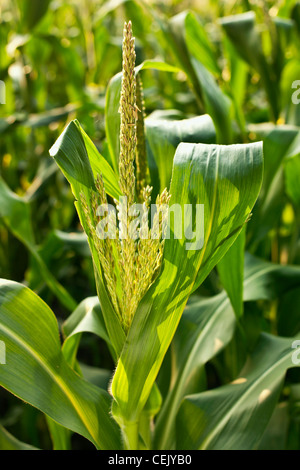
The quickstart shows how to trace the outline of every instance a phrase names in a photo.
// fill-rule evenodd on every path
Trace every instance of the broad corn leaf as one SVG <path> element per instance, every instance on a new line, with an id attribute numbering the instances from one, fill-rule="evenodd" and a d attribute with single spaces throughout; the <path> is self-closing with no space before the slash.
<path id="1" fill-rule="evenodd" d="M 191 242 L 185 238 L 166 240 L 163 265 L 161 274 L 155 283 L 149 290 L 140 304 L 135 315 L 120 358 L 112 384 L 112 391 L 115 401 L 113 409 L 116 419 L 120 422 L 135 422 L 146 402 L 163 359 L 175 332 L 182 313 L 195 281 L 200 284 L 233 243 L 240 232 L 252 208 L 260 189 L 262 173 L 262 147 L 261 143 L 246 145 L 222 146 L 198 144 L 183 144 L 179 145 L 176 151 L 170 192 L 172 196 L 170 204 L 178 204 L 182 209 L 185 204 L 204 204 L 204 237 L 202 249 L 186 250 L 186 243 Z M 171 224 L 171 232 L 179 228 Z M 191 218 L 187 220 L 186 224 L 192 224 Z"/>
<path id="2" fill-rule="evenodd" d="M 213 390 L 194 395 L 187 396 L 183 402 L 180 409 L 177 422 L 177 437 L 181 449 L 213 449 L 224 450 L 229 449 L 233 450 L 252 449 L 256 448 L 278 400 L 286 370 L 295 366 L 292 359 L 293 350 L 292 345 L 293 341 L 300 338 L 281 338 L 263 333 L 260 337 L 255 349 L 237 379 L 231 383 Z"/>
<path id="3" fill-rule="evenodd" d="M 237 323 L 232 305 L 227 294 L 223 291 L 219 294 L 208 298 L 198 299 L 196 296 L 189 301 L 181 319 L 172 344 L 173 361 L 172 362 L 174 371 L 172 385 L 156 422 L 155 435 L 155 444 L 156 448 L 166 449 L 175 447 L 175 422 L 179 407 L 184 397 L 193 393 L 199 392 L 193 383 L 195 378 L 205 363 L 221 351 L 231 340 Z M 246 253 L 244 270 L 245 274 L 243 283 L 244 301 L 251 302 L 259 300 L 274 300 L 293 290 L 300 283 L 300 268 L 291 266 L 284 266 L 263 261 Z M 226 253 L 225 257 L 229 254 L 234 245 Z"/>
<path id="4" fill-rule="evenodd" d="M 61 351 L 57 321 L 52 311 L 39 297 L 30 290 L 22 285 L 11 281 L 0 280 L 0 337 L 6 347 L 6 364 L 1 368 L 0 385 L 26 402 L 39 409 L 55 421 L 65 427 L 86 437 L 99 449 L 115 449 L 120 447 L 119 433 L 117 426 L 111 418 L 109 414 L 111 399 L 107 393 L 82 379 L 68 366 Z"/>

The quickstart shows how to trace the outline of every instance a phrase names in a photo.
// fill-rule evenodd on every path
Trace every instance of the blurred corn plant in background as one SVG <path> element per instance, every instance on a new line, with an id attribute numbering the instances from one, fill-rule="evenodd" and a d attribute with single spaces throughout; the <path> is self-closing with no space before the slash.
<path id="1" fill-rule="evenodd" d="M 179 2 L 123 1 L 37 1 L 17 0 L 1 3 L 0 78 L 6 85 L 6 105 L 0 105 L 0 278 L 0 301 L 0 339 L 7 344 L 6 365 L 0 365 L 0 385 L 34 407 L 22 404 L 2 388 L 0 398 L 0 448 L 88 448 L 90 440 L 99 449 L 139 448 L 182 449 L 299 448 L 298 403 L 299 373 L 291 359 L 292 344 L 300 329 L 298 305 L 299 291 L 299 105 L 292 99 L 294 82 L 299 79 L 299 2 Z M 202 250 L 185 250 L 187 240 L 172 238 L 148 247 L 140 241 L 111 247 L 95 235 L 98 202 L 113 204 L 119 212 L 121 195 L 145 205 L 161 201 L 179 205 L 204 203 L 204 244 Z M 120 70 L 123 22 L 132 19 L 135 38 L 136 66 L 126 84 L 131 87 L 124 109 L 124 74 Z M 264 172 L 262 180 L 262 146 L 264 155 Z M 79 218 L 74 210 L 74 195 Z"/>

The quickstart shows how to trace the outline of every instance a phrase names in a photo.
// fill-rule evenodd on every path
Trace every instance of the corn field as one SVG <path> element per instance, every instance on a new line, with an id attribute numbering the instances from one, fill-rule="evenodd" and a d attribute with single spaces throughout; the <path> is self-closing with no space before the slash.
<path id="1" fill-rule="evenodd" d="M 155 465 L 190 464 L 197 450 L 300 450 L 300 359 L 300 37 L 300 2 L 295 0 L 184 1 L 126 0 L 2 0 L 0 6 L 0 450 L 101 450 L 109 464 L 134 463 L 142 467 L 148 454 Z"/>

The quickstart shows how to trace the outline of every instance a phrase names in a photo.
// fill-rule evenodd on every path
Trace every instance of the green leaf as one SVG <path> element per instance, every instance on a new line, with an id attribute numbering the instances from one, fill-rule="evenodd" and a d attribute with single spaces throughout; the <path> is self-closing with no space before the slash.
<path id="1" fill-rule="evenodd" d="M 78 364 L 76 358 L 82 334 L 87 332 L 95 334 L 106 341 L 108 345 L 110 344 L 100 306 L 98 297 L 90 297 L 81 302 L 71 315 L 67 319 L 64 323 L 62 328 L 65 339 L 62 348 L 63 354 L 68 364 L 88 381 L 101 388 L 107 390 L 107 386 L 112 374 L 108 371 L 87 366 L 83 364 Z M 66 450 L 70 449 L 70 438 L 68 430 L 60 426 L 49 418 L 47 420 L 54 446 L 54 450 Z"/>
<path id="2" fill-rule="evenodd" d="M 53 450 L 71 450 L 71 434 L 70 430 L 60 425 L 56 422 L 52 420 L 49 416 L 46 415 L 46 419 L 51 438 L 53 445 Z"/>
<path id="3" fill-rule="evenodd" d="M 120 448 L 119 432 L 109 414 L 111 399 L 107 393 L 80 378 L 67 364 L 61 352 L 57 322 L 53 313 L 41 299 L 26 287 L 12 281 L 0 280 L 0 338 L 6 345 L 6 362 L 5 367 L 1 368 L 0 385 L 26 402 L 39 409 L 55 421 L 65 427 L 86 437 L 98 448 L 107 449 L 115 449 Z"/>
<path id="4" fill-rule="evenodd" d="M 287 160 L 285 166 L 285 176 L 286 190 L 287 194 L 294 203 L 296 207 L 300 208 L 300 189 L 299 185 L 300 171 L 300 153 L 296 156 Z"/>
<path id="5" fill-rule="evenodd" d="M 274 300 L 284 293 L 286 293 L 300 285 L 300 268 L 297 266 L 281 265 L 265 261 L 246 253 L 245 256 L 245 267 L 244 276 L 245 280 L 244 285 L 244 301 L 261 300 Z"/>
<path id="6" fill-rule="evenodd" d="M 208 115 L 182 120 L 169 120 L 155 119 L 150 117 L 145 120 L 148 163 L 150 168 L 152 183 L 157 193 L 165 188 L 168 188 L 170 183 L 175 152 L 177 147 L 180 142 L 200 143 L 215 143 L 215 129 L 211 119 Z M 118 112 L 120 96 L 121 82 L 121 74 L 117 74 L 111 81 L 107 89 L 106 108 L 106 130 L 107 138 L 114 166 L 117 172 L 118 165 L 119 147 L 120 119 Z M 139 67 L 144 68 L 148 62 L 145 62 Z M 156 62 L 150 62 L 153 67 Z M 160 180 L 160 186 L 157 185 Z"/>
<path id="7" fill-rule="evenodd" d="M 103 369 L 91 366 L 89 366 L 80 362 L 79 365 L 83 377 L 88 381 L 100 388 L 106 390 L 108 390 L 110 382 L 112 376 L 112 372 L 111 370 Z"/>
<path id="8" fill-rule="evenodd" d="M 203 115 L 198 117 L 188 119 L 178 120 L 155 119 L 150 117 L 146 119 L 146 137 L 148 158 L 150 169 L 152 184 L 158 186 L 157 191 L 158 193 L 166 188 L 169 188 L 172 174 L 173 162 L 176 149 L 180 142 L 197 143 L 215 143 L 216 138 L 214 125 L 209 115 Z"/>
<path id="9" fill-rule="evenodd" d="M 260 196 L 260 200 L 265 199 L 267 195 L 276 174 L 280 168 L 283 161 L 286 156 L 291 153 L 293 156 L 297 151 L 294 145 L 297 145 L 297 138 L 299 138 L 299 127 L 288 125 L 278 125 L 276 126 L 269 123 L 262 123 L 264 124 L 253 125 L 249 127 L 249 130 L 255 134 L 256 138 L 262 139 L 264 143 L 264 177 Z"/>
<path id="10" fill-rule="evenodd" d="M 37 24 L 42 18 L 46 13 L 50 4 L 51 0 L 31 0 L 30 2 L 21 0 L 17 0 L 17 3 L 20 10 L 21 16 L 21 23 L 24 28 L 25 26 L 25 31 L 31 31 Z"/>
<path id="11" fill-rule="evenodd" d="M 273 18 L 273 23 L 271 27 L 273 28 L 273 33 L 275 38 L 272 45 L 273 47 L 273 53 L 274 69 L 278 80 L 280 80 L 282 71 L 286 62 L 286 51 L 288 50 L 292 37 L 293 30 L 295 25 L 293 21 L 288 19 L 277 16 L 278 17 Z"/>
<path id="12" fill-rule="evenodd" d="M 110 341 L 107 332 L 104 320 L 102 316 L 101 310 L 98 297 L 90 297 L 83 300 L 63 324 L 63 331 L 65 338 L 62 349 L 67 362 L 73 367 L 74 367 L 81 334 L 85 332 L 93 333 L 104 340 L 110 345 Z"/>
<path id="13" fill-rule="evenodd" d="M 290 422 L 289 409 L 289 404 L 286 402 L 280 402 L 276 407 L 265 431 L 259 444 L 258 450 L 287 450 L 286 441 Z"/>
<path id="14" fill-rule="evenodd" d="M 195 71 L 198 80 L 201 84 L 206 112 L 212 117 L 216 128 L 217 136 L 217 141 L 220 143 L 232 143 L 232 126 L 231 122 L 232 116 L 232 103 L 228 96 L 224 94 L 209 71 L 198 60 L 193 57 L 191 52 L 191 62 Z"/>
<path id="15" fill-rule="evenodd" d="M 80 104 L 75 104 L 70 103 L 63 107 L 56 108 L 35 114 L 30 114 L 27 118 L 22 124 L 23 126 L 28 127 L 32 129 L 40 127 L 49 126 L 51 123 L 63 121 L 64 122 L 67 120 L 69 115 L 79 111 L 80 109 Z"/>
<path id="16" fill-rule="evenodd" d="M 41 195 L 47 184 L 50 184 L 50 180 L 54 174 L 58 171 L 57 165 L 53 162 L 48 160 L 43 160 L 41 163 L 33 181 L 32 182 L 26 192 L 25 195 L 26 200 L 30 202 L 37 199 Z"/>
<path id="17" fill-rule="evenodd" d="M 217 54 L 212 41 L 208 37 L 205 28 L 198 18 L 191 12 L 185 13 L 182 14 L 185 15 L 186 38 L 185 37 L 189 50 L 192 51 L 192 55 L 200 62 L 202 63 L 204 67 L 217 77 L 221 75 L 222 72 L 218 64 Z"/>
<path id="18" fill-rule="evenodd" d="M 121 195 L 118 183 L 118 178 L 104 157 L 100 155 L 95 146 L 81 127 L 76 119 L 69 124 L 50 150 L 50 155 L 54 158 L 68 180 L 72 185 L 75 181 L 88 188 L 94 188 L 94 177 L 101 173 L 103 177 L 105 188 L 108 194 L 114 198 L 118 198 Z"/>
<path id="19" fill-rule="evenodd" d="M 254 350 L 238 378 L 230 384 L 199 394 L 187 396 L 184 400 L 179 411 L 177 423 L 177 439 L 181 449 L 214 449 L 223 450 L 252 449 L 256 448 L 271 416 L 278 400 L 286 370 L 294 366 L 292 359 L 293 350 L 291 346 L 294 338 L 287 339 L 265 334 L 262 334 Z"/>
<path id="20" fill-rule="evenodd" d="M 264 70 L 266 66 L 265 59 L 262 49 L 261 39 L 255 25 L 256 16 L 253 10 L 245 13 L 225 17 L 219 20 L 225 32 L 232 42 L 243 59 L 259 71 Z"/>
<path id="21" fill-rule="evenodd" d="M 286 192 L 297 208 L 300 206 L 300 197 L 299 186 L 297 182 L 299 178 L 300 172 L 300 132 L 299 127 L 294 129 L 298 131 L 287 152 L 284 169 L 285 177 L 285 186 Z"/>
<path id="22" fill-rule="evenodd" d="M 182 313 L 195 281 L 200 285 L 212 269 L 230 247 L 240 232 L 259 192 L 262 175 L 262 148 L 261 143 L 245 145 L 223 146 L 181 143 L 178 148 L 175 155 L 172 181 L 170 191 L 172 195 L 170 204 L 179 204 L 182 209 L 185 204 L 204 204 L 204 220 L 200 222 L 204 229 L 204 243 L 202 249 L 186 250 L 187 239 L 183 236 L 179 239 L 166 240 L 163 265 L 161 275 L 147 293 L 137 309 L 120 358 L 112 384 L 112 392 L 116 401 L 113 406 L 113 413 L 120 423 L 135 423 L 146 402 L 164 357 L 178 325 Z M 178 229 L 171 221 L 171 232 Z M 190 218 L 187 218 L 186 223 L 195 227 Z"/>
<path id="23" fill-rule="evenodd" d="M 10 433 L 2 426 L 0 424 L 0 450 L 39 450 L 34 447 L 20 441 L 16 438 Z"/>
<path id="24" fill-rule="evenodd" d="M 172 344 L 173 355 L 172 360 L 173 369 L 172 384 L 156 423 L 155 436 L 155 444 L 157 448 L 169 449 L 175 447 L 175 420 L 179 407 L 184 396 L 192 393 L 199 392 L 199 386 L 197 378 L 205 363 L 211 359 L 227 345 L 231 339 L 235 330 L 236 320 L 228 295 L 224 292 L 207 299 L 192 298 L 184 311 Z M 246 253 L 245 260 L 245 271 L 243 291 L 244 289 L 244 301 L 271 300 L 284 298 L 283 294 L 289 292 L 294 295 L 294 287 L 299 285 L 300 279 L 300 267 L 284 266 L 264 261 Z M 225 256 L 232 250 L 233 245 L 228 251 Z"/>
<path id="25" fill-rule="evenodd" d="M 235 113 L 237 121 L 241 130 L 242 135 L 245 135 L 246 122 L 245 118 L 244 109 L 244 102 L 246 97 L 248 77 L 249 71 L 249 66 L 241 58 L 228 38 L 225 36 L 223 41 L 224 49 L 224 54 L 228 61 L 230 69 L 230 92 L 233 102 L 235 109 Z"/>
<path id="26" fill-rule="evenodd" d="M 219 66 L 215 60 L 213 51 L 209 48 L 207 39 L 203 28 L 192 13 L 187 12 L 183 12 L 170 19 L 170 23 L 161 25 L 167 42 L 168 47 L 172 50 L 178 64 L 188 76 L 192 84 L 199 101 L 204 107 L 204 109 L 213 119 L 217 134 L 217 141 L 221 143 L 230 143 L 232 140 L 232 128 L 231 124 L 232 110 L 232 104 L 230 99 L 220 88 L 210 70 L 217 71 Z"/>
<path id="27" fill-rule="evenodd" d="M 0 178 L 0 216 L 16 237 L 20 239 L 26 246 L 34 245 L 34 238 L 31 220 L 31 214 L 30 207 L 26 200 L 13 193 L 1 177 Z"/>
<path id="28" fill-rule="evenodd" d="M 20 197 L 11 191 L 0 176 L 0 217 L 5 223 L 14 236 L 20 240 L 25 245 L 37 262 L 39 267 L 40 273 L 42 277 L 48 286 L 64 306 L 73 311 L 76 306 L 76 302 L 61 284 L 56 279 L 49 270 L 39 253 L 35 244 L 31 219 L 31 210 L 30 205 L 25 198 Z"/>
<path id="29" fill-rule="evenodd" d="M 107 162 L 96 151 L 93 145 L 86 135 L 80 127 L 77 121 L 72 121 L 51 149 L 50 154 L 54 157 L 70 184 L 74 196 L 76 200 L 75 204 L 81 224 L 87 234 L 89 231 L 85 219 L 85 215 L 82 206 L 80 202 L 82 194 L 89 198 L 91 190 L 95 189 L 94 180 L 94 176 L 101 171 L 106 191 L 113 197 L 118 199 L 120 194 L 117 177 Z M 119 319 L 112 306 L 103 276 L 102 269 L 97 255 L 97 251 L 91 239 L 89 241 L 94 264 L 94 268 L 97 291 L 101 306 L 101 308 L 110 341 L 114 350 L 114 356 L 118 357 L 123 346 L 125 337 L 124 332 Z"/>
<path id="30" fill-rule="evenodd" d="M 270 123 L 263 123 L 249 126 L 249 130 L 255 135 L 255 138 L 263 139 L 264 145 L 264 177 L 261 191 L 251 219 L 248 225 L 248 230 L 247 234 L 249 238 L 251 248 L 265 238 L 269 231 L 277 225 L 280 219 L 282 210 L 285 203 L 284 197 L 285 193 L 282 163 L 290 156 L 295 155 L 298 146 L 297 142 L 299 137 L 299 127 L 288 125 L 280 125 L 276 126 Z"/>
<path id="31" fill-rule="evenodd" d="M 245 237 L 245 226 L 237 238 L 237 239 L 218 264 L 218 271 L 222 284 L 226 291 L 229 297 L 237 318 L 240 318 L 243 314 L 243 285 L 244 263 Z"/>
<path id="32" fill-rule="evenodd" d="M 252 10 L 248 12 L 220 19 L 220 22 L 225 32 L 242 58 L 257 71 L 259 72 L 269 102 L 273 120 L 276 121 L 279 115 L 279 109 L 277 85 L 277 81 L 275 73 L 271 65 L 268 63 L 263 51 L 261 38 L 255 23 L 255 14 Z"/>
<path id="33" fill-rule="evenodd" d="M 161 449 L 170 449 L 175 447 L 175 420 L 181 402 L 185 395 L 198 391 L 198 376 L 202 371 L 203 365 L 218 353 L 232 338 L 235 327 L 235 316 L 228 297 L 225 292 L 208 299 L 195 300 L 187 305 L 172 343 L 173 361 L 176 365 L 172 379 L 173 386 L 169 392 L 156 422 L 154 448 Z"/>
<path id="34" fill-rule="evenodd" d="M 50 263 L 56 257 L 54 256 L 60 254 L 62 255 L 67 252 L 74 252 L 80 256 L 85 258 L 91 256 L 91 255 L 86 234 L 82 231 L 78 232 L 65 232 L 58 230 L 52 230 L 47 237 L 44 242 L 39 248 L 39 252 L 44 260 Z"/>
<path id="35" fill-rule="evenodd" d="M 138 73 L 142 70 L 152 69 L 153 70 L 168 72 L 173 73 L 177 73 L 181 71 L 181 69 L 175 66 L 159 60 L 146 60 L 143 62 L 135 68 L 136 72 L 137 73 Z"/>

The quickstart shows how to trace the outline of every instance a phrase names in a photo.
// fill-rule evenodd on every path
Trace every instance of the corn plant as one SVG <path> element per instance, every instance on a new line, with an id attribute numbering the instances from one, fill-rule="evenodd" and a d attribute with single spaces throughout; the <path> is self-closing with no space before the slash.
<path id="1" fill-rule="evenodd" d="M 228 344 L 241 315 L 240 305 L 245 301 L 267 298 L 291 282 L 296 286 L 300 276 L 297 268 L 276 266 L 247 254 L 243 273 L 243 256 L 245 229 L 262 184 L 262 143 L 219 145 L 210 142 L 216 138 L 213 124 L 208 115 L 176 122 L 145 122 L 141 70 L 151 67 L 173 72 L 177 69 L 164 63 L 146 62 L 136 67 L 131 22 L 124 26 L 122 73 L 113 78 L 108 87 L 106 101 L 106 131 L 109 152 L 102 156 L 77 121 L 70 122 L 50 152 L 70 184 L 78 216 L 87 238 L 92 256 L 98 297 L 83 299 L 63 325 L 63 345 L 60 340 L 58 324 L 53 311 L 33 291 L 21 284 L 6 280 L 0 280 L 0 338 L 5 349 L 5 364 L 1 365 L 0 386 L 45 413 L 55 448 L 70 448 L 70 432 L 78 433 L 92 442 L 97 449 L 220 449 L 253 448 L 257 446 L 277 403 L 286 370 L 294 365 L 291 359 L 291 339 L 261 334 L 251 356 L 233 382 L 203 392 L 204 366 Z M 86 380 L 76 356 L 82 332 L 92 332 L 106 342 L 115 365 L 113 376 L 101 386 Z M 192 296 L 216 265 L 227 291 L 202 301 Z M 21 210 L 21 201 L 8 192 L 3 201 L 2 215 L 7 218 Z M 0 429 L 0 435 L 7 445 L 28 448 Z M 62 286 L 55 284 L 55 291 L 66 299 Z M 168 366 L 171 344 L 173 367 Z M 16 234 L 26 228 L 16 224 Z"/>

